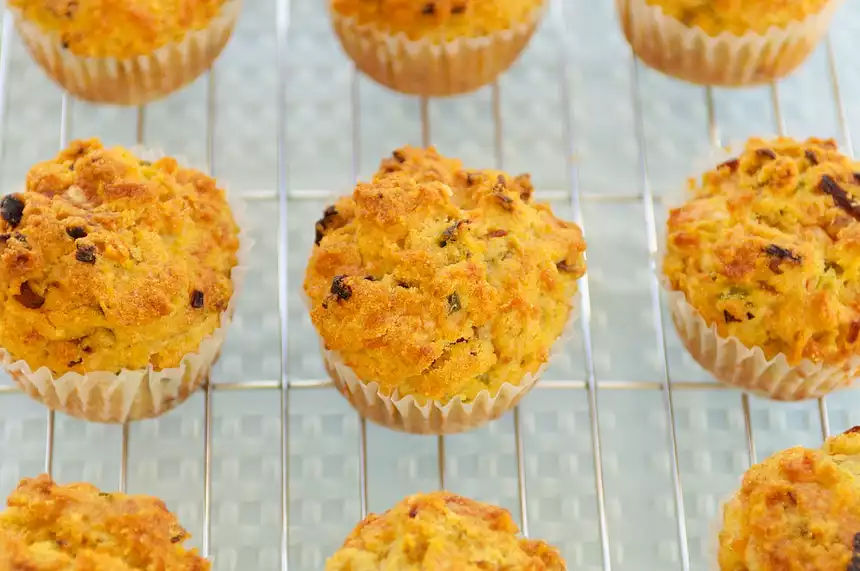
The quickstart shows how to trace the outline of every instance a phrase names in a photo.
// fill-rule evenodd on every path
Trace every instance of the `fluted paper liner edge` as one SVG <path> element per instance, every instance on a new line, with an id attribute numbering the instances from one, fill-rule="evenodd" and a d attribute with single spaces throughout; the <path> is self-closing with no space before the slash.
<path id="1" fill-rule="evenodd" d="M 387 395 L 380 393 L 378 382 L 364 383 L 336 352 L 325 348 L 324 343 L 320 343 L 324 365 L 336 388 L 364 418 L 391 429 L 416 434 L 455 434 L 477 428 L 498 418 L 517 405 L 520 401 L 536 384 L 556 354 L 563 351 L 571 337 L 574 325 L 578 321 L 580 296 L 578 291 L 572 301 L 570 314 L 562 332 L 555 341 L 546 362 L 534 373 L 526 374 L 518 385 L 504 383 L 495 397 L 491 396 L 489 390 L 480 391 L 471 402 L 464 403 L 458 396 L 445 404 L 435 401 L 429 401 L 422 405 L 411 395 L 401 397 L 397 394 Z M 306 305 L 310 308 L 310 300 L 303 294 Z"/>
<path id="2" fill-rule="evenodd" d="M 392 34 L 368 24 L 360 25 L 354 18 L 341 15 L 334 10 L 329 10 L 333 26 L 343 48 L 360 70 L 378 82 L 394 90 L 409 94 L 429 96 L 446 96 L 467 93 L 490 83 L 513 64 L 528 43 L 546 10 L 546 2 L 542 3 L 529 14 L 528 20 L 514 24 L 511 28 L 478 37 L 462 37 L 440 43 L 429 38 L 411 39 L 404 33 Z"/>
<path id="3" fill-rule="evenodd" d="M 124 369 L 118 373 L 106 371 L 93 371 L 83 374 L 71 372 L 57 377 L 45 366 L 33 371 L 25 360 L 17 360 L 7 351 L 0 346 L 0 365 L 24 392 L 52 409 L 75 417 L 97 422 L 120 423 L 158 416 L 174 408 L 186 400 L 208 377 L 212 366 L 219 356 L 248 272 L 248 257 L 253 244 L 248 231 L 245 201 L 238 195 L 232 195 L 225 189 L 225 196 L 239 230 L 238 238 L 237 263 L 231 270 L 233 293 L 225 311 L 220 314 L 220 326 L 203 340 L 197 350 L 182 357 L 179 367 L 157 370 L 150 366 L 145 369 L 133 370 Z M 136 156 L 152 162 L 165 155 L 159 151 L 132 149 Z M 177 158 L 180 166 L 189 164 Z M 218 183 L 219 188 L 227 188 L 224 184 Z"/>
<path id="4" fill-rule="evenodd" d="M 88 57 L 76 55 L 64 48 L 60 34 L 45 31 L 42 27 L 26 18 L 19 9 L 8 6 L 14 17 L 17 30 L 30 54 L 51 77 L 72 95 L 91 102 L 137 105 L 157 100 L 190 83 L 208 69 L 226 46 L 241 12 L 242 0 L 227 0 L 219 14 L 203 29 L 189 32 L 179 41 L 161 47 L 151 53 L 123 59 L 107 57 Z"/>
<path id="5" fill-rule="evenodd" d="M 773 26 L 764 33 L 749 32 L 743 35 L 724 32 L 716 36 L 710 36 L 701 28 L 686 25 L 675 18 L 664 13 L 660 6 L 646 0 L 615 0 L 623 30 L 635 52 L 647 63 L 667 73 L 696 83 L 735 86 L 765 83 L 784 76 L 791 72 L 809 56 L 826 33 L 833 16 L 844 0 L 832 0 L 819 12 L 781 28 Z"/>

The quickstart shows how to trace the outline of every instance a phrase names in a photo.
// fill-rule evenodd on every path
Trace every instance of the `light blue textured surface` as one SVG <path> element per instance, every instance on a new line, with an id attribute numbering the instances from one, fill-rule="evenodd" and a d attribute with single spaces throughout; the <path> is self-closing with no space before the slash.
<path id="1" fill-rule="evenodd" d="M 547 21 L 519 62 L 499 82 L 500 124 L 494 124 L 492 89 L 428 104 L 430 138 L 445 153 L 458 156 L 474 167 L 502 165 L 513 172 L 530 171 L 540 193 L 568 192 L 571 182 L 568 158 L 577 169 L 579 187 L 588 197 L 583 206 L 589 256 L 594 354 L 610 551 L 615 569 L 664 570 L 681 568 L 666 407 L 658 389 L 664 373 L 651 299 L 646 220 L 643 201 L 610 199 L 642 193 L 630 56 L 609 1 L 564 0 L 567 34 L 561 41 Z M 346 192 L 357 175 L 369 177 L 382 157 L 399 145 L 422 143 L 421 102 L 389 91 L 354 73 L 332 34 L 321 0 L 293 0 L 288 40 L 286 102 L 276 101 L 276 1 L 249 0 L 233 41 L 215 68 L 210 103 L 208 77 L 143 112 L 145 143 L 205 165 L 211 129 L 214 170 L 233 190 L 253 196 L 248 213 L 256 243 L 246 290 L 213 381 L 222 383 L 280 380 L 276 205 L 278 104 L 285 104 L 287 190 Z M 280 568 L 280 403 L 278 390 L 214 391 L 212 406 L 212 553 L 217 571 L 268 571 Z M 547 388 L 534 391 L 520 408 L 530 533 L 559 545 L 574 570 L 601 570 L 601 549 L 587 392 Z M 354 411 L 331 389 L 295 389 L 289 396 L 290 570 L 316 571 L 360 518 L 360 425 Z M 712 523 L 722 498 L 734 488 L 749 459 L 740 393 L 693 385 L 710 379 L 684 352 L 670 326 L 667 335 L 669 374 L 673 383 L 678 460 L 693 570 L 709 570 Z M 204 398 L 198 394 L 166 417 L 133 425 L 129 434 L 129 490 L 162 496 L 200 542 L 204 524 Z M 709 142 L 706 91 L 640 67 L 638 80 L 650 183 L 657 195 L 677 187 Z M 20 187 L 29 164 L 53 155 L 60 141 L 61 92 L 35 67 L 15 37 L 11 48 L 0 162 L 0 186 L 6 192 Z M 484 429 L 446 439 L 446 482 L 451 490 L 503 505 L 520 518 L 514 424 L 510 415 Z M 411 492 L 433 490 L 439 484 L 437 439 L 398 434 L 368 425 L 367 436 L 369 509 L 380 512 Z M 326 201 L 295 199 L 289 203 L 289 321 L 286 371 L 291 380 L 324 379 L 314 333 L 298 293 L 316 219 Z M 56 417 L 54 475 L 64 481 L 85 479 L 106 488 L 118 487 L 122 430 Z M 16 393 L 0 395 L 0 495 L 6 495 L 20 477 L 37 475 L 44 468 L 46 417 L 43 407 Z M 788 134 L 842 137 L 823 45 L 803 68 L 777 88 Z M 759 458 L 790 445 L 821 443 L 818 403 L 776 404 L 754 398 L 750 400 L 753 437 Z M 744 90 L 714 89 L 715 115 L 723 141 L 777 131 L 770 88 Z M 831 36 L 850 133 L 860 133 L 860 67 L 855 65 L 860 31 L 860 4 L 851 1 L 840 13 Z M 138 111 L 70 103 L 71 137 L 99 136 L 110 143 L 135 143 Z M 578 329 L 548 371 L 547 380 L 582 381 L 585 377 L 583 338 Z M 860 423 L 860 390 L 828 397 L 831 432 Z M 571 115 L 575 154 L 571 156 L 563 119 L 565 110 Z M 569 86 L 561 87 L 560 58 L 569 59 Z M 570 204 L 565 199 L 552 204 L 559 214 L 571 216 Z M 496 157 L 496 128 L 502 131 L 501 157 Z M 634 389 L 631 380 L 651 387 Z"/>

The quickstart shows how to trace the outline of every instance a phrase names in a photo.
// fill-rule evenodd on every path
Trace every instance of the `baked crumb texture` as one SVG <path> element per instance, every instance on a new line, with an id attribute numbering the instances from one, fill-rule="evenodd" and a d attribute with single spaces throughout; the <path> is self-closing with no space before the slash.
<path id="1" fill-rule="evenodd" d="M 528 22 L 533 18 L 532 13 L 542 5 L 542 0 L 330 0 L 332 9 L 342 16 L 354 18 L 359 25 L 371 25 L 375 28 L 395 34 L 402 33 L 413 39 L 430 37 L 440 40 L 452 40 L 462 37 L 482 37 L 510 28 L 515 24 Z"/>
<path id="2" fill-rule="evenodd" d="M 187 549 L 182 545 L 190 536 L 180 525 L 161 500 L 144 496 L 130 496 L 118 493 L 104 493 L 89 484 L 56 485 L 46 474 L 33 479 L 24 479 L 8 499 L 8 509 L 0 514 L 0 571 L 185 571 L 207 571 L 211 565 L 192 549 Z"/>
<path id="3" fill-rule="evenodd" d="M 362 381 L 379 383 L 382 395 L 415 396 L 418 401 L 447 401 L 457 396 L 468 402 L 484 389 L 495 395 L 503 383 L 518 384 L 526 374 L 540 370 L 569 317 L 577 279 L 585 273 L 584 242 L 578 226 L 555 218 L 549 207 L 532 201 L 533 188 L 528 175 L 513 177 L 499 171 L 463 169 L 459 160 L 442 157 L 434 150 L 403 147 L 382 163 L 372 182 L 359 184 L 352 194 L 328 208 L 316 226 L 316 243 L 306 273 L 304 289 L 310 299 L 312 320 L 328 349 L 337 352 Z"/>
<path id="4" fill-rule="evenodd" d="M 327 562 L 325 571 L 377 571 L 384 569 L 403 571 L 431 571 L 449 569 L 472 571 L 499 569 L 514 571 L 565 571 L 565 563 L 556 549 L 541 541 L 524 539 L 518 536 L 519 530 L 506 510 L 446 492 L 419 494 L 407 498 L 382 515 L 371 514 L 356 527 L 339 550 Z"/>
<path id="5" fill-rule="evenodd" d="M 164 46 L 181 41 L 189 32 L 205 29 L 210 22 L 218 16 L 223 5 L 229 0 L 9 0 L 10 6 L 20 10 L 24 18 L 39 25 L 45 32 L 59 34 L 65 49 L 78 56 L 122 59 L 149 54 Z"/>
<path id="6" fill-rule="evenodd" d="M 2 198 L 0 209 L 0 344 L 17 359 L 23 359 L 34 370 L 45 365 L 55 374 L 132 369 L 177 367 L 185 354 L 195 351 L 203 339 L 216 329 L 232 295 L 231 269 L 237 264 L 238 230 L 222 191 L 211 178 L 198 171 L 181 167 L 169 156 L 151 163 L 122 148 L 105 149 L 98 140 L 76 141 L 54 159 L 35 165 L 27 175 L 26 191 Z"/>
<path id="7" fill-rule="evenodd" d="M 671 210 L 667 225 L 667 250 L 662 267 L 672 289 L 680 292 L 721 337 L 735 337 L 749 348 L 760 347 L 768 359 L 783 353 L 793 366 L 803 359 L 836 366 L 857 355 L 860 324 L 860 165 L 840 153 L 832 140 L 810 139 L 802 142 L 780 137 L 774 140 L 751 139 L 737 158 L 731 158 L 690 185 L 690 198 L 683 206 Z"/>
<path id="8" fill-rule="evenodd" d="M 688 26 L 700 28 L 709 35 L 716 36 L 724 32 L 728 32 L 739 36 L 749 32 L 762 34 L 772 27 L 783 28 L 793 23 L 802 21 L 809 16 L 821 12 L 832 0 L 647 0 L 648 4 L 658 6 L 668 15 Z"/>
<path id="9" fill-rule="evenodd" d="M 855 550 L 860 563 L 860 440 L 860 427 L 856 427 L 843 434 L 829 439 L 820 451 L 797 447 L 780 452 L 750 469 L 745 475 L 740 489 L 725 507 L 723 528 L 719 535 L 719 564 L 722 571 L 851 571 L 852 554 Z"/>

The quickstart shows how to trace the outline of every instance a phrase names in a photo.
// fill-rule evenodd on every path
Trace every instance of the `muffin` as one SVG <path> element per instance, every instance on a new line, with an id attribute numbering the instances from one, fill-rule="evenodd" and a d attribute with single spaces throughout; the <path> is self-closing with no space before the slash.
<path id="1" fill-rule="evenodd" d="M 503 569 L 513 571 L 566 571 L 565 563 L 557 550 L 541 541 L 524 539 L 518 536 L 519 531 L 509 512 L 501 508 L 445 492 L 437 492 L 429 494 L 418 494 L 405 499 L 382 515 L 371 514 L 353 530 L 341 548 L 326 562 L 325 571 L 379 571 L 384 569 L 415 570 L 455 569 L 459 571 L 477 571 L 489 569 Z"/>
<path id="2" fill-rule="evenodd" d="M 650 66 L 666 74 L 698 84 L 729 86 L 741 86 L 768 83 L 788 75 L 808 57 L 825 34 L 832 18 L 843 0 L 813 0 L 797 1 L 773 0 L 616 0 L 620 20 L 627 39 L 637 56 Z"/>
<path id="3" fill-rule="evenodd" d="M 512 65 L 528 42 L 543 13 L 544 0 L 383 0 L 369 2 L 362 0 L 329 0 L 334 29 L 345 51 L 360 70 L 381 84 L 399 92 L 425 96 L 447 96 L 470 92 L 490 83 Z"/>
<path id="4" fill-rule="evenodd" d="M 213 179 L 196 170 L 180 167 L 175 159 L 142 160 L 124 148 L 105 149 L 97 139 L 74 142 L 54 159 L 35 165 L 28 174 L 25 191 L 5 196 L 0 203 L 0 351 L 3 366 L 26 393 L 52 408 L 74 416 L 96 421 L 119 422 L 155 416 L 183 401 L 205 378 L 222 345 L 241 271 L 238 265 L 239 231 L 223 192 Z"/>
<path id="5" fill-rule="evenodd" d="M 860 254 L 860 164 L 841 154 L 832 140 L 810 139 L 802 142 L 784 138 L 768 141 L 755 138 L 748 141 L 742 153 L 703 175 L 700 183 L 692 179 L 687 202 L 669 212 L 663 268 L 671 312 L 681 338 L 694 358 L 720 381 L 779 400 L 796 400 L 818 397 L 851 383 L 860 369 Z"/>
<path id="6" fill-rule="evenodd" d="M 91 102 L 130 105 L 139 105 L 159 99 L 191 82 L 209 68 L 228 42 L 241 8 L 241 0 L 8 0 L 19 33 L 32 56 L 45 69 L 49 76 L 74 96 Z"/>
<path id="7" fill-rule="evenodd" d="M 860 566 L 860 427 L 855 427 L 842 435 L 829 439 L 821 450 L 796 447 L 778 453 L 750 469 L 744 476 L 740 489 L 724 507 L 722 529 L 719 534 L 719 571 L 852 571 Z"/>
<path id="8" fill-rule="evenodd" d="M 392 157 L 383 161 L 372 182 L 358 184 L 351 196 L 344 197 L 326 211 L 316 226 L 316 241 L 303 283 L 313 322 L 323 341 L 326 365 L 337 386 L 361 414 L 374 421 L 396 429 L 421 433 L 451 433 L 481 425 L 509 410 L 533 386 L 570 317 L 577 281 L 585 272 L 584 241 L 577 225 L 557 219 L 547 205 L 533 202 L 529 175 L 511 176 L 495 170 L 465 170 L 458 160 L 442 157 L 434 150 L 405 147 L 394 151 Z"/>
<path id="9" fill-rule="evenodd" d="M 0 571 L 55 571 L 66 570 L 107 571 L 141 571 L 158 569 L 176 571 L 208 571 L 211 565 L 193 549 L 184 548 L 183 543 L 190 537 L 160 500 L 144 496 L 131 496 L 119 493 L 104 493 L 89 484 L 56 485 L 46 474 L 33 479 L 24 479 L 8 499 L 8 509 L 0 513 Z"/>

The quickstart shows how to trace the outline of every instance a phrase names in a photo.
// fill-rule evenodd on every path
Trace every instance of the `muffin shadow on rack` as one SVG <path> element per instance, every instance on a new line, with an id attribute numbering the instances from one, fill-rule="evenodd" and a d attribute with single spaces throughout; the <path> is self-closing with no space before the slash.
<path id="1" fill-rule="evenodd" d="M 537 381 L 553 346 L 569 322 L 578 280 L 585 272 L 584 241 L 577 225 L 556 219 L 548 206 L 532 201 L 533 188 L 527 175 L 512 177 L 496 170 L 465 170 L 458 160 L 443 157 L 434 150 L 404 147 L 383 162 L 372 182 L 358 184 L 353 193 L 328 208 L 316 227 L 316 241 L 303 283 L 313 322 L 323 340 L 326 366 L 339 389 L 365 417 L 398 430 L 422 433 L 459 432 L 489 422 L 514 406 Z"/>
<path id="2" fill-rule="evenodd" d="M 118 422 L 156 416 L 184 401 L 207 377 L 221 347 L 245 270 L 241 263 L 240 232 L 224 194 L 213 179 L 196 170 L 180 167 L 174 158 L 142 159 L 122 148 L 105 149 L 98 140 L 76 141 L 54 159 L 35 165 L 28 174 L 26 191 L 5 196 L 0 204 L 0 356 L 5 369 L 26 393 L 54 409 L 92 421 Z"/>

